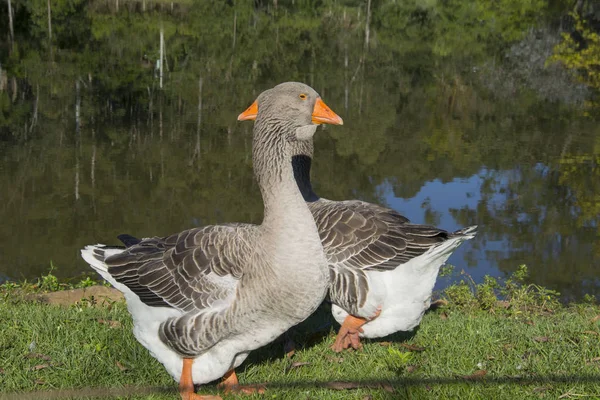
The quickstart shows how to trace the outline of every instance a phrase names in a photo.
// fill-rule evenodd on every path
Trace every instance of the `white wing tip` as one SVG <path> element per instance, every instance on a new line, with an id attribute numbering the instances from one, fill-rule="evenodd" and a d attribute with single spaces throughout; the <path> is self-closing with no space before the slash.
<path id="1" fill-rule="evenodd" d="M 463 236 L 469 239 L 472 239 L 477 233 L 478 226 L 477 225 L 474 225 L 467 227 L 460 230 L 454 233 Z"/>
<path id="2" fill-rule="evenodd" d="M 88 245 L 81 249 L 81 256 L 91 267 L 99 272 L 104 272 L 108 271 L 107 267 L 103 260 L 99 259 L 94 253 L 95 250 L 105 248 L 106 246 L 102 244 L 95 245 Z"/>

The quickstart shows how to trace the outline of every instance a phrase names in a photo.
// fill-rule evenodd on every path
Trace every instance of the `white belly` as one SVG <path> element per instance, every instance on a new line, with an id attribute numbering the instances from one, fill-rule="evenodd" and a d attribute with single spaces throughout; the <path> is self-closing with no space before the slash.
<path id="1" fill-rule="evenodd" d="M 130 292 L 126 294 L 128 308 L 133 318 L 133 333 L 137 340 L 161 363 L 177 383 L 180 379 L 183 365 L 183 357 L 172 350 L 160 340 L 158 333 L 160 324 L 169 318 L 182 316 L 181 312 L 175 309 L 164 307 L 150 307 L 141 302 L 137 296 Z M 213 346 L 210 350 L 195 358 L 192 368 L 192 377 L 194 384 L 204 384 L 220 378 L 231 368 L 237 367 L 244 361 L 248 354 L 247 352 L 237 354 L 239 344 L 232 340 L 224 340 Z"/>
<path id="2" fill-rule="evenodd" d="M 371 271 L 367 273 L 370 287 L 364 309 L 359 310 L 360 316 L 374 315 L 363 310 L 381 306 L 381 314 L 376 318 L 362 326 L 364 332 L 359 336 L 370 338 L 382 337 L 400 331 L 409 331 L 418 326 L 425 312 L 430 306 L 432 292 L 438 275 L 439 269 L 447 260 L 453 251 L 464 239 L 456 238 L 432 249 L 420 256 L 416 257 L 392 270 L 383 272 Z M 342 324 L 348 313 L 336 305 L 332 305 L 332 313 L 337 322 Z"/>

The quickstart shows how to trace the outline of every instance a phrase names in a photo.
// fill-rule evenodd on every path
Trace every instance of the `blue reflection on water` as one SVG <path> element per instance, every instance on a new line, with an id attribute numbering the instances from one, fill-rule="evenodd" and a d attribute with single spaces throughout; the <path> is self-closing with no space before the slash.
<path id="1" fill-rule="evenodd" d="M 432 211 L 439 217 L 436 226 L 451 231 L 457 230 L 464 227 L 455 220 L 450 211 L 462 209 L 476 210 L 478 204 L 481 200 L 481 187 L 485 178 L 493 177 L 496 187 L 502 187 L 508 183 L 510 172 L 500 172 L 483 169 L 478 173 L 467 178 L 456 178 L 448 182 L 443 182 L 438 179 L 426 182 L 415 196 L 409 199 L 396 197 L 391 183 L 387 182 L 378 188 L 384 195 L 384 199 L 388 206 L 396 210 L 410 219 L 412 223 L 427 224 L 426 211 Z M 509 244 L 504 240 L 486 240 L 483 245 L 481 239 L 486 229 L 486 226 L 478 225 L 478 234 L 475 238 L 464 243 L 452 254 L 447 263 L 456 267 L 455 271 L 459 272 L 464 269 L 473 279 L 477 283 L 482 282 L 485 275 L 490 275 L 496 277 L 503 277 L 504 273 L 499 270 L 495 262 L 489 259 L 485 254 L 494 253 L 506 253 Z M 440 277 L 436 283 L 435 290 L 441 290 L 457 279 Z M 490 204 L 501 203 L 506 199 L 497 191 L 489 197 Z"/>

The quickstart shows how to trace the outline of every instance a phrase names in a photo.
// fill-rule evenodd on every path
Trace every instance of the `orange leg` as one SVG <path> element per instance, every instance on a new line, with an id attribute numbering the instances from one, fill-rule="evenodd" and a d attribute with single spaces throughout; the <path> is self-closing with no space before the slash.
<path id="1" fill-rule="evenodd" d="M 240 385 L 236 374 L 234 369 L 230 369 L 222 378 L 222 381 L 216 386 L 227 392 L 230 391 L 232 387 Z"/>
<path id="2" fill-rule="evenodd" d="M 369 321 L 378 317 L 381 312 L 381 308 L 378 308 L 374 316 L 369 319 L 348 315 L 345 319 L 339 331 L 332 349 L 336 352 L 340 352 L 344 349 L 351 347 L 356 350 L 362 348 L 362 345 L 360 341 L 359 333 L 363 332 L 362 326 Z"/>
<path id="3" fill-rule="evenodd" d="M 230 369 L 223 377 L 223 380 L 217 386 L 222 389 L 226 394 L 230 393 L 253 394 L 255 393 L 264 394 L 266 388 L 262 385 L 240 385 L 236 374 L 234 369 Z"/>
<path id="4" fill-rule="evenodd" d="M 183 358 L 183 365 L 182 374 L 180 379 L 179 386 L 180 394 L 183 400 L 222 400 L 221 396 L 206 395 L 202 396 L 195 393 L 194 388 L 192 377 L 192 366 L 195 359 L 187 358 Z"/>

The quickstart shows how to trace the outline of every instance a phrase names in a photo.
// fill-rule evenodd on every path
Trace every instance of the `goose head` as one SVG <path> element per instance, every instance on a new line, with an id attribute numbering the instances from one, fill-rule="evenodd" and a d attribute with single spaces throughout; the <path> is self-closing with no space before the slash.
<path id="1" fill-rule="evenodd" d="M 256 120 L 257 124 L 277 125 L 288 128 L 287 131 L 291 133 L 289 140 L 296 140 L 305 141 L 312 138 L 318 125 L 323 124 L 343 125 L 343 120 L 326 105 L 316 91 L 306 84 L 295 82 L 285 82 L 261 93 L 255 102 L 245 111 L 238 116 L 238 120 Z"/>

